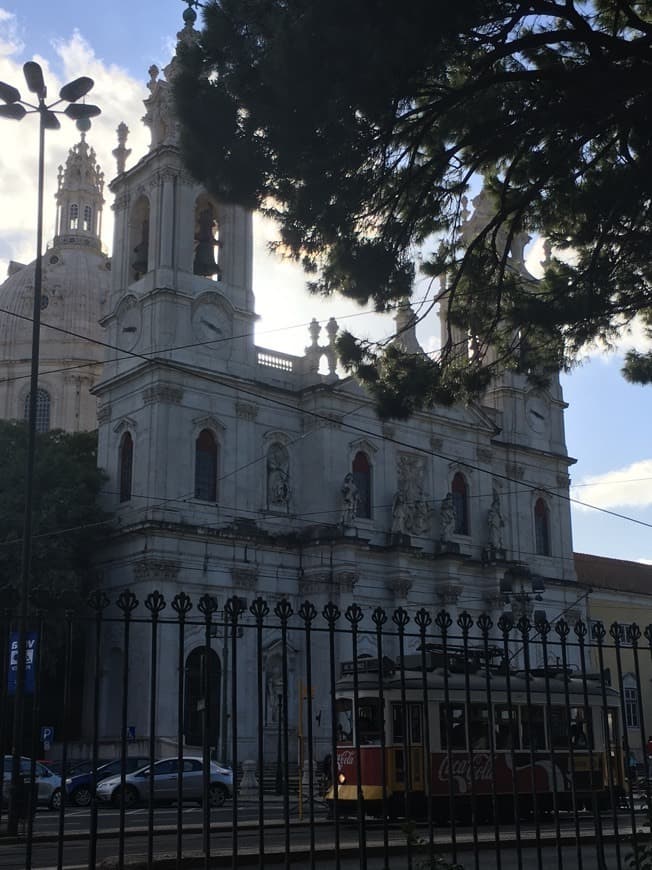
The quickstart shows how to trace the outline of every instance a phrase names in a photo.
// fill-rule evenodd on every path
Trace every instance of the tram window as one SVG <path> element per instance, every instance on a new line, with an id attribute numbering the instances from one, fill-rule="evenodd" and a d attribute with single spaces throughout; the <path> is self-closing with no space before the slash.
<path id="1" fill-rule="evenodd" d="M 410 704 L 410 742 L 413 744 L 418 744 L 422 743 L 422 731 L 421 727 L 422 719 L 422 709 L 420 704 Z"/>
<path id="2" fill-rule="evenodd" d="M 422 744 L 422 705 L 418 703 L 408 704 L 408 735 L 410 744 Z M 399 742 L 404 740 L 404 721 L 403 706 L 397 703 L 392 705 L 392 733 L 394 742 Z"/>
<path id="3" fill-rule="evenodd" d="M 404 718 L 402 705 L 398 704 L 392 704 L 392 734 L 394 742 L 402 741 L 404 737 Z"/>
<path id="4" fill-rule="evenodd" d="M 337 741 L 339 743 L 352 743 L 352 727 L 353 719 L 351 699 L 341 698 L 335 701 Z"/>
<path id="5" fill-rule="evenodd" d="M 495 744 L 496 750 L 514 749 L 518 747 L 518 732 L 515 711 L 507 706 L 495 706 L 494 711 Z"/>
<path id="6" fill-rule="evenodd" d="M 586 722 L 584 708 L 570 708 L 571 727 L 570 725 L 571 742 L 573 747 L 578 750 L 587 750 L 593 748 L 593 737 L 591 723 L 590 719 Z"/>
<path id="7" fill-rule="evenodd" d="M 450 733 L 450 749 L 455 750 L 464 750 L 467 748 L 466 739 L 466 722 L 465 709 L 464 705 L 450 704 L 440 704 L 440 725 L 441 745 L 442 749 L 449 749 L 448 740 Z"/>
<path id="8" fill-rule="evenodd" d="M 550 712 L 550 721 L 551 733 L 550 737 L 551 743 L 553 749 L 568 749 L 570 736 L 569 731 L 569 713 L 568 708 L 559 706 L 552 706 Z"/>
<path id="9" fill-rule="evenodd" d="M 488 709 L 486 705 L 480 705 L 470 704 L 469 721 L 469 730 L 471 745 L 472 749 L 477 750 L 489 749 L 489 726 Z"/>
<path id="10" fill-rule="evenodd" d="M 379 699 L 365 699 L 358 702 L 358 716 L 357 720 L 358 736 L 360 744 L 375 744 L 380 742 L 380 738 L 382 726 L 382 719 Z"/>
<path id="11" fill-rule="evenodd" d="M 544 717 L 544 712 L 542 706 L 535 706 L 521 708 L 521 741 L 523 749 L 531 749 L 535 751 L 542 750 L 546 748 Z"/>
<path id="12" fill-rule="evenodd" d="M 609 710 L 606 714 L 606 726 L 607 740 L 611 746 L 617 745 L 619 744 L 618 723 L 618 713 L 613 710 Z"/>

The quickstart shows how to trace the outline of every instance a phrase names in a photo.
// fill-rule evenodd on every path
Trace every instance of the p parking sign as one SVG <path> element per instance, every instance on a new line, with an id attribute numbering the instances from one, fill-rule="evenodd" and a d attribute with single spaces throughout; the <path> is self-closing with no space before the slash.
<path id="1" fill-rule="evenodd" d="M 44 750 L 49 750 L 51 746 L 54 741 L 54 726 L 42 726 L 40 734 Z"/>

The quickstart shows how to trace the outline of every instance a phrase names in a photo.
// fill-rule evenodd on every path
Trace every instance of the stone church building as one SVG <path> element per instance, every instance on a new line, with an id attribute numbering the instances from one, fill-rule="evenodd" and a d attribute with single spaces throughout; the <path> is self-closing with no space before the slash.
<path id="1" fill-rule="evenodd" d="M 253 336 L 256 314 L 252 280 L 252 214 L 241 207 L 216 201 L 191 177 L 181 161 L 171 91 L 175 60 L 163 72 L 151 67 L 144 121 L 152 131 L 149 151 L 128 167 L 125 128 L 119 131 L 118 173 L 108 187 L 114 199 L 115 229 L 110 267 L 99 243 L 102 177 L 85 140 L 74 147 L 59 179 L 57 237 L 45 256 L 45 314 L 64 324 L 75 299 L 74 332 L 99 337 L 108 349 L 44 331 L 41 383 L 50 426 L 99 429 L 99 463 L 109 476 L 107 506 L 116 514 L 117 530 L 108 549 L 97 557 L 106 590 L 113 599 L 128 586 L 142 602 L 156 588 L 169 603 L 181 589 L 196 603 L 208 591 L 221 609 L 234 594 L 248 603 L 260 595 L 272 605 L 285 597 L 296 611 L 306 598 L 320 610 L 330 600 L 343 610 L 354 601 L 363 609 L 366 627 L 375 606 L 460 614 L 544 613 L 550 620 L 580 616 L 572 550 L 563 396 L 557 380 L 544 392 L 533 392 L 521 376 L 506 374 L 493 384 L 481 402 L 419 412 L 407 421 L 380 422 L 371 399 L 352 378 L 341 376 L 335 351 L 336 321 L 309 325 L 305 355 L 297 356 L 258 346 Z M 26 381 L 11 380 L 28 366 L 27 327 L 6 317 L 1 321 L 0 412 L 4 417 L 24 417 Z M 107 741 L 120 735 L 119 695 L 125 654 L 121 623 L 104 634 L 100 729 Z M 177 655 L 176 640 L 158 645 L 157 739 L 162 752 L 171 752 L 177 732 Z M 139 736 L 148 734 L 151 634 L 132 632 L 128 720 Z M 243 641 L 238 663 L 240 758 L 254 751 L 257 739 L 255 695 L 246 674 L 256 673 L 255 645 Z M 282 673 L 279 630 L 265 629 L 263 641 L 266 746 L 274 746 L 279 713 L 275 702 Z M 34 266 L 16 267 L 0 290 L 3 307 L 27 311 Z M 295 723 L 304 658 L 299 641 L 289 640 L 287 703 Z M 187 681 L 205 644 L 205 626 L 189 617 L 183 653 Z M 421 354 L 408 303 L 397 312 L 397 339 Z M 218 634 L 212 654 L 220 686 L 230 685 L 228 651 Z M 186 684 L 185 743 L 199 743 Z M 327 686 L 327 656 L 314 654 L 313 681 Z M 357 652 L 375 655 L 373 636 L 362 633 Z M 338 658 L 351 658 L 351 638 L 338 635 Z M 216 740 L 225 741 L 226 719 L 221 715 Z M 523 269 L 522 250 L 514 252 L 514 264 Z M 190 23 L 179 37 L 193 38 Z"/>

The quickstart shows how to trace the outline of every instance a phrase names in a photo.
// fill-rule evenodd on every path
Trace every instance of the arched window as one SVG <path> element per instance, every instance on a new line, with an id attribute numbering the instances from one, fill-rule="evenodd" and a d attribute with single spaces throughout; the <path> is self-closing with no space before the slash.
<path id="1" fill-rule="evenodd" d="M 131 280 L 138 280 L 149 271 L 149 226 L 150 210 L 149 201 L 145 196 L 141 196 L 135 203 L 132 210 L 130 220 L 130 252 Z"/>
<path id="2" fill-rule="evenodd" d="M 49 431 L 50 427 L 50 397 L 47 391 L 39 388 L 36 393 L 36 432 L 43 433 Z M 25 420 L 29 421 L 30 411 L 30 403 L 31 393 L 25 397 L 24 410 L 24 416 Z"/>
<path id="3" fill-rule="evenodd" d="M 69 229 L 78 229 L 79 219 L 79 209 L 77 204 L 71 204 L 69 212 Z"/>
<path id="4" fill-rule="evenodd" d="M 88 205 L 84 207 L 83 216 L 83 230 L 87 232 L 91 230 L 92 214 L 92 208 Z"/>
<path id="5" fill-rule="evenodd" d="M 361 518 L 371 518 L 372 514 L 372 504 L 371 493 L 372 489 L 371 472 L 371 467 L 367 455 L 360 450 L 355 456 L 353 460 L 352 467 L 353 480 L 358 492 L 359 498 L 357 512 L 357 516 Z"/>
<path id="6" fill-rule="evenodd" d="M 119 450 L 119 494 L 120 502 L 124 502 L 131 499 L 132 491 L 133 452 L 133 440 L 130 432 L 125 432 L 122 437 Z"/>
<path id="7" fill-rule="evenodd" d="M 218 262 L 220 245 L 219 236 L 219 228 L 216 216 L 216 211 L 212 203 L 205 197 L 200 197 L 197 201 L 195 211 L 195 243 L 193 265 L 194 274 L 220 280 L 221 272 Z"/>
<path id="8" fill-rule="evenodd" d="M 191 651 L 186 660 L 184 687 L 184 726 L 185 744 L 192 746 L 202 746 L 204 742 L 204 733 L 207 732 L 207 743 L 216 746 L 220 731 L 220 720 L 221 666 L 220 660 L 215 651 L 209 649 L 206 656 L 206 647 L 198 647 Z"/>
<path id="9" fill-rule="evenodd" d="M 215 437 L 210 430 L 204 429 L 198 435 L 195 445 L 195 497 L 206 501 L 215 502 L 217 498 L 217 485 L 218 445 Z"/>
<path id="10" fill-rule="evenodd" d="M 535 549 L 537 555 L 550 556 L 550 533 L 549 510 L 543 499 L 539 498 L 535 504 L 534 513 L 535 541 Z"/>
<path id="11" fill-rule="evenodd" d="M 463 475 L 458 471 L 454 476 L 452 482 L 451 490 L 455 515 L 455 526 L 454 530 L 456 534 L 469 535 L 468 492 L 466 481 Z"/>

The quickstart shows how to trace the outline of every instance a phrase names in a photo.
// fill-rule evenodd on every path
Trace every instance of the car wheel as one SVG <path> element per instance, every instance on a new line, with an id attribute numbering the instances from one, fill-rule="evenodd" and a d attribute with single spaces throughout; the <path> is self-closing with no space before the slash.
<path id="1" fill-rule="evenodd" d="M 61 789 L 56 789 L 53 793 L 50 799 L 49 806 L 50 810 L 58 811 L 61 807 L 62 801 L 62 796 Z"/>
<path id="2" fill-rule="evenodd" d="M 87 807 L 91 804 L 92 798 L 92 794 L 90 788 L 87 786 L 80 786 L 71 794 L 71 800 L 74 805 L 78 807 Z"/>
<path id="3" fill-rule="evenodd" d="M 209 807 L 220 807 L 224 804 L 228 794 L 226 788 L 220 784 L 212 784 L 209 789 Z"/>
<path id="4" fill-rule="evenodd" d="M 124 803 L 125 808 L 130 808 L 136 805 L 139 800 L 138 792 L 131 786 L 125 786 L 124 791 L 122 794 L 120 788 L 118 788 L 113 792 L 112 801 L 115 807 L 120 808 L 121 804 Z"/>

